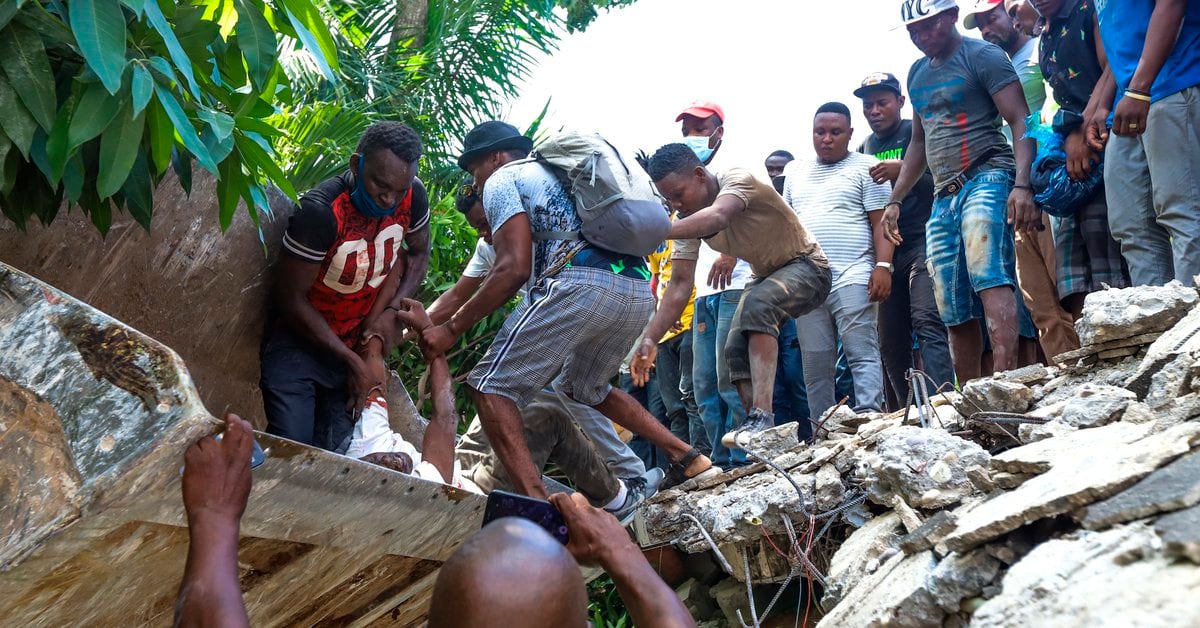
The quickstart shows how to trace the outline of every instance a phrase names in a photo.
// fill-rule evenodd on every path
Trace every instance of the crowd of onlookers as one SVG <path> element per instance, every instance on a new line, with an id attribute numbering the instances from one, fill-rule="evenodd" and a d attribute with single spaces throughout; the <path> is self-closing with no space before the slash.
<path id="1" fill-rule="evenodd" d="M 554 498 L 573 530 L 596 543 L 569 546 L 575 557 L 619 572 L 621 594 L 643 597 L 657 585 L 617 532 L 649 494 L 745 463 L 751 434 L 794 421 L 801 438 L 813 438 L 814 423 L 842 402 L 860 413 L 903 408 L 918 378 L 935 390 L 1065 353 L 1080 345 L 1073 328 L 1087 294 L 1104 288 L 1180 281 L 1189 286 L 1200 270 L 1200 9 L 1190 0 L 984 0 L 962 9 L 952 0 L 902 0 L 899 17 L 922 56 L 902 79 L 884 70 L 866 77 L 842 99 L 860 107 L 872 132 L 855 138 L 849 105 L 833 100 L 813 111 L 811 159 L 774 150 L 760 167 L 724 162 L 725 112 L 713 102 L 695 102 L 678 113 L 682 141 L 630 158 L 595 137 L 578 135 L 539 148 L 507 122 L 486 121 L 467 134 L 458 165 L 470 175 L 455 203 L 481 236 L 459 280 L 427 308 L 410 299 L 424 280 L 429 254 L 429 200 L 416 172 L 422 141 L 404 123 L 380 122 L 367 129 L 345 171 L 304 194 L 284 236 L 262 356 L 262 386 L 269 432 L 422 477 L 484 492 L 500 487 L 544 499 L 550 494 L 541 472 L 551 462 L 567 475 L 579 495 Z M 509 524 L 467 543 L 470 556 L 450 560 L 434 593 L 436 624 L 472 623 L 499 605 L 539 605 L 538 594 L 436 608 L 440 593 L 503 573 L 521 552 L 572 572 L 570 559 Z M 434 412 L 420 449 L 390 428 L 384 359 L 399 343 L 416 341 L 428 362 Z M 445 358 L 464 332 L 521 296 L 486 354 L 464 379 L 479 413 L 466 434 L 457 438 L 453 380 Z M 189 522 L 209 524 L 213 552 L 189 558 L 189 572 L 229 563 L 229 541 L 221 534 L 244 508 L 184 475 L 185 501 L 191 502 Z M 580 615 L 580 589 L 554 597 L 566 616 Z M 598 178 L 622 191 L 594 204 L 580 189 L 594 189 Z M 550 166 L 579 146 L 589 147 L 578 167 Z M 216 458 L 233 448 L 208 443 L 188 459 Z M 675 613 L 642 598 L 638 612 Z M 964 37 L 958 24 L 982 36 Z"/>

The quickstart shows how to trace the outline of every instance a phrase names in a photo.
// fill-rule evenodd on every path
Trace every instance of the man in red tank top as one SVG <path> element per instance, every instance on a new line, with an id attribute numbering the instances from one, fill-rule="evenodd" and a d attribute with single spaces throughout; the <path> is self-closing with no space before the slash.
<path id="1" fill-rule="evenodd" d="M 336 451 L 347 445 L 353 425 L 350 407 L 359 407 L 371 389 L 381 384 L 384 372 L 382 357 L 394 347 L 396 320 L 390 306 L 413 295 L 425 278 L 429 252 L 429 205 L 426 192 L 416 173 L 422 143 L 412 129 L 396 121 L 371 124 L 362 137 L 345 173 L 330 178 L 303 195 L 283 238 L 283 250 L 275 266 L 275 286 L 261 353 L 261 383 L 269 433 Z"/>

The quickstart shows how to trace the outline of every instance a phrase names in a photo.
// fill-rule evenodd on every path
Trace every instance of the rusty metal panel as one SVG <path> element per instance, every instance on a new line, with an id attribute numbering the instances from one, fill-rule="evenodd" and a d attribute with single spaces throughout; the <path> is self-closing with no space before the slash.
<path id="1" fill-rule="evenodd" d="M 168 622 L 186 554 L 187 537 L 179 483 L 183 452 L 190 443 L 221 425 L 202 405 L 183 362 L 170 349 L 90 307 L 0 263 L 0 511 L 0 616 L 13 625 L 143 624 Z M 260 433 L 269 459 L 254 472 L 254 485 L 243 521 L 239 558 L 243 590 L 255 626 L 328 625 L 411 625 L 422 621 L 434 577 L 442 561 L 480 524 L 485 498 Z"/>

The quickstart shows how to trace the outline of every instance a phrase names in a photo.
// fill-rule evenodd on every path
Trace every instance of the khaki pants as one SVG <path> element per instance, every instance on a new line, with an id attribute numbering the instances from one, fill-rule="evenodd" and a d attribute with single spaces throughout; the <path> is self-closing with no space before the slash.
<path id="1" fill-rule="evenodd" d="M 1016 267 L 1020 289 L 1038 332 L 1039 340 L 1047 359 L 1080 348 L 1080 341 L 1074 329 L 1071 315 L 1062 308 L 1057 291 L 1057 269 L 1054 238 L 1044 215 L 1041 222 L 1047 227 L 1032 238 L 1018 232 L 1015 237 Z"/>
<path id="2" fill-rule="evenodd" d="M 620 488 L 616 477 L 607 467 L 588 439 L 572 420 L 570 414 L 562 404 L 539 399 L 525 407 L 522 412 L 525 436 L 535 468 L 542 469 L 549 462 L 553 463 L 565 474 L 581 493 L 597 506 L 603 505 L 615 498 Z M 502 462 L 490 447 L 477 417 L 455 452 L 464 470 L 463 476 L 474 483 L 486 493 L 495 489 L 512 490 L 512 483 Z"/>

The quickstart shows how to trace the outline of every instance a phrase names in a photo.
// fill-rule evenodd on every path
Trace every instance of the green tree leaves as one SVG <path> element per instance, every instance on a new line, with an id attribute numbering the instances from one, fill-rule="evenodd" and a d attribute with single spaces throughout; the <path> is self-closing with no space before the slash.
<path id="1" fill-rule="evenodd" d="M 54 79 L 41 37 L 34 31 L 17 22 L 13 22 L 0 32 L 0 68 L 25 107 L 44 130 L 49 131 L 52 126 L 58 109 L 54 86 Z"/>
<path id="2" fill-rule="evenodd" d="M 131 106 L 127 104 L 122 108 L 115 121 L 107 127 L 101 138 L 99 168 L 99 175 L 96 185 L 96 192 L 102 199 L 111 196 L 122 188 L 138 155 L 145 124 L 145 113 L 133 116 Z"/>
<path id="3" fill-rule="evenodd" d="M 78 46 L 90 68 L 94 71 L 110 94 L 116 94 L 120 87 L 126 61 L 126 36 L 125 17 L 118 0 L 72 0 L 69 9 L 69 21 Z"/>

